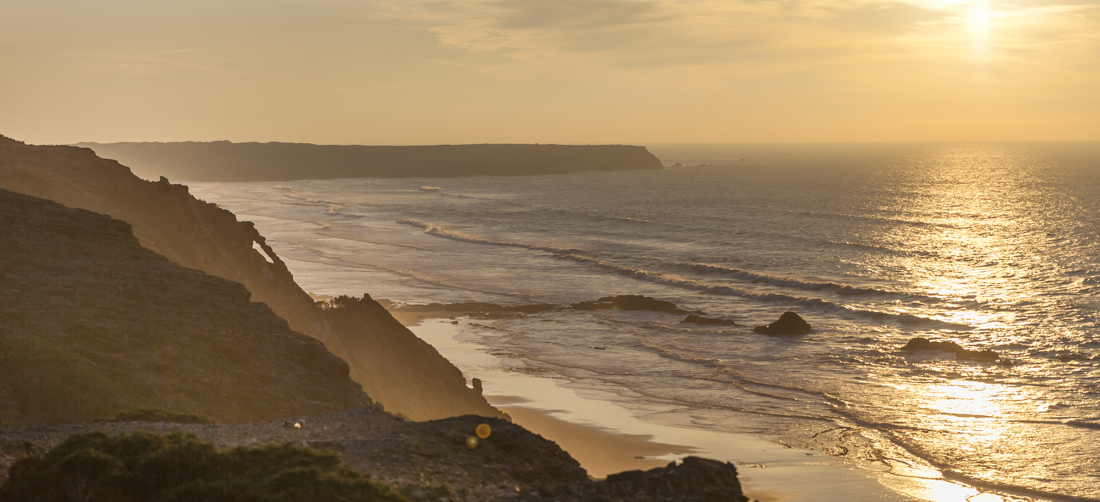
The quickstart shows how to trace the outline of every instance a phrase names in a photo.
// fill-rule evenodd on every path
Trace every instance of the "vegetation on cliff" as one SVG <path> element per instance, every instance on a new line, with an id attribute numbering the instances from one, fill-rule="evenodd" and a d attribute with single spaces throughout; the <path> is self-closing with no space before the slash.
<path id="1" fill-rule="evenodd" d="M 191 434 L 174 433 L 164 436 L 139 431 L 113 437 L 98 431 L 73 436 L 43 456 L 28 456 L 13 464 L 9 478 L 0 488 L 0 500 L 7 502 L 46 502 L 76 500 L 107 501 L 185 501 L 202 500 L 270 502 L 314 500 L 337 501 L 402 501 L 406 499 L 342 463 L 336 452 L 284 444 L 251 448 L 239 447 L 223 451 Z"/>
<path id="2" fill-rule="evenodd" d="M 0 189 L 0 421 L 10 424 L 84 422 L 128 410 L 159 407 L 174 412 L 200 413 L 222 422 L 254 421 L 296 414 L 316 414 L 364 406 L 372 402 L 350 378 L 347 364 L 327 351 L 320 342 L 295 332 L 265 305 L 249 301 L 249 292 L 239 284 L 176 265 L 140 245 L 127 224 L 111 217 Z"/>

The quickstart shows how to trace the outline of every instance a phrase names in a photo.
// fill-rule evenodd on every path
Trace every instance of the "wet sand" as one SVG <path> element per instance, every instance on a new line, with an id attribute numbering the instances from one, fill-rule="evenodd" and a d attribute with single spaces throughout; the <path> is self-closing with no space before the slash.
<path id="1" fill-rule="evenodd" d="M 603 478 L 610 474 L 631 470 L 646 470 L 667 465 L 672 457 L 681 457 L 695 452 L 696 448 L 655 442 L 650 435 L 625 434 L 599 427 L 576 424 L 556 418 L 550 413 L 542 410 L 509 404 L 507 399 L 492 396 L 488 402 L 512 417 L 513 421 L 531 431 L 555 442 L 581 463 L 593 478 Z"/>
<path id="2" fill-rule="evenodd" d="M 938 502 L 1002 502 L 1003 498 L 946 481 L 935 472 L 894 473 L 842 466 L 840 462 L 820 453 L 787 448 L 754 436 L 676 427 L 641 421 L 611 401 L 591 395 L 580 396 L 554 379 L 502 370 L 500 361 L 478 344 L 457 339 L 462 324 L 477 320 L 464 317 L 464 312 L 393 312 L 397 318 L 461 369 L 468 379 L 481 378 L 489 403 L 509 414 L 517 424 L 556 443 L 577 460 L 594 478 L 627 470 L 658 467 L 688 455 L 734 462 L 746 496 L 762 502 L 827 500 L 909 502 L 923 501 Z"/>

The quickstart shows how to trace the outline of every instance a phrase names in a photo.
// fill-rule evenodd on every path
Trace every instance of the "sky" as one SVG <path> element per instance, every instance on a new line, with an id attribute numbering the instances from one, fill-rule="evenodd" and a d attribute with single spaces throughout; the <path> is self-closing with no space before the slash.
<path id="1" fill-rule="evenodd" d="M 97 0 L 0 0 L 0 134 L 32 143 L 211 140 L 308 142 L 323 144 L 568 143 L 1068 140 L 1100 140 L 1100 0 L 725 0 L 396 0 Z"/>

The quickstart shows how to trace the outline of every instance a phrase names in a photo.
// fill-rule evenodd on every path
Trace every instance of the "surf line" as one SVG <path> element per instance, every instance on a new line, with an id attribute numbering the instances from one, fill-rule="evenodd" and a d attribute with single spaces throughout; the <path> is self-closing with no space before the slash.
<path id="1" fill-rule="evenodd" d="M 505 241 L 498 241 L 452 231 L 440 225 L 409 218 L 400 218 L 396 223 L 422 228 L 427 235 L 475 244 L 512 247 L 550 252 L 556 254 L 588 254 L 586 250 L 574 248 L 563 248 Z"/>

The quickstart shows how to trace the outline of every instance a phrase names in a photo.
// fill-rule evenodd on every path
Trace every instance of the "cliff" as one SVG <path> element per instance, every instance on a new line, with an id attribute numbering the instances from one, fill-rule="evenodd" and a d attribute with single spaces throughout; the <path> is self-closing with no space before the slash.
<path id="1" fill-rule="evenodd" d="M 92 148 L 101 157 L 115 159 L 134 169 L 137 174 L 149 180 L 162 176 L 172 179 L 194 181 L 273 181 L 354 177 L 446 177 L 480 175 L 562 174 L 579 171 L 608 170 L 662 169 L 660 161 L 643 147 L 622 145 L 541 145 L 507 144 L 412 146 L 319 145 L 295 143 L 237 143 L 220 141 L 214 142 L 126 143 L 82 143 L 77 146 Z"/>
<path id="2" fill-rule="evenodd" d="M 322 341 L 330 351 L 348 362 L 354 379 L 366 389 L 377 389 L 371 396 L 389 411 L 403 414 L 417 421 L 467 414 L 500 416 L 479 394 L 469 389 L 460 371 L 381 309 L 354 316 L 361 321 L 330 323 L 328 319 L 341 309 L 322 309 L 294 282 L 292 274 L 250 222 L 239 222 L 232 213 L 192 197 L 185 186 L 170 184 L 165 178 L 157 182 L 143 181 L 116 161 L 99 158 L 89 149 L 67 146 L 32 146 L 0 136 L 0 188 L 60 202 L 64 205 L 106 214 L 130 224 L 141 245 L 162 255 L 174 263 L 243 284 L 251 294 L 251 301 L 265 303 L 294 330 Z M 389 341 L 384 347 L 401 347 L 395 354 L 375 353 L 370 359 L 361 355 L 373 352 L 372 342 L 380 338 Z M 396 388 L 418 388 L 416 395 L 384 390 Z M 385 369 L 372 364 L 375 357 L 394 363 Z"/>
<path id="3" fill-rule="evenodd" d="M 141 246 L 127 223 L 85 210 L 68 208 L 53 202 L 0 189 L 0 423 L 77 423 L 130 410 L 154 408 L 202 414 L 220 421 L 239 422 L 272 419 L 288 415 L 324 413 L 360 407 L 372 403 L 358 384 L 351 380 L 347 364 L 327 351 L 320 342 L 295 332 L 265 305 L 248 301 L 250 294 L 242 285 L 179 266 Z"/>

